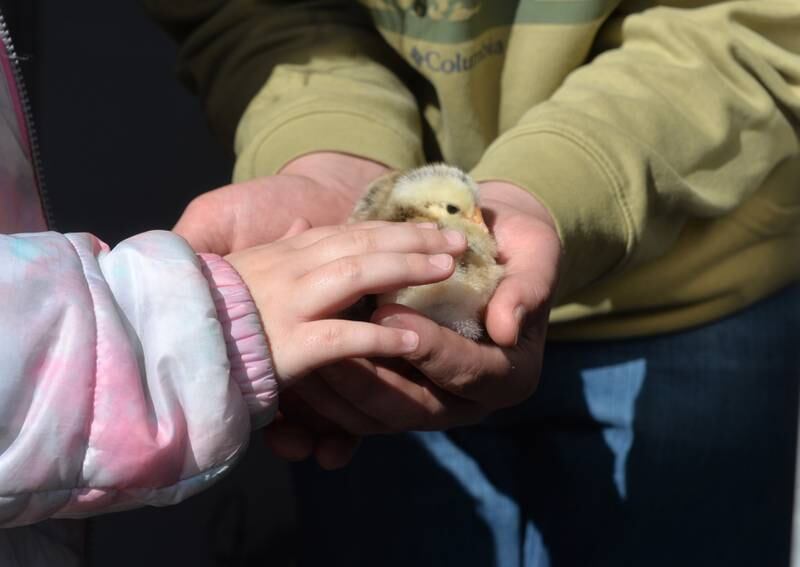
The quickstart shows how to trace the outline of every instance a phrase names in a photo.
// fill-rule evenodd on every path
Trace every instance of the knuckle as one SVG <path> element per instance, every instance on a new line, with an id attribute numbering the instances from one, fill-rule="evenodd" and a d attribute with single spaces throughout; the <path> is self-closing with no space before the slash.
<path id="1" fill-rule="evenodd" d="M 317 343 L 318 348 L 327 349 L 334 349 L 340 346 L 344 339 L 342 328 L 334 325 L 325 325 L 316 335 L 314 342 Z"/>
<path id="2" fill-rule="evenodd" d="M 472 384 L 474 377 L 464 370 L 459 370 L 459 371 L 450 376 L 442 385 L 443 388 L 449 392 L 459 397 L 466 397 Z"/>
<path id="3" fill-rule="evenodd" d="M 368 252 L 374 252 L 379 247 L 373 231 L 365 230 L 358 230 L 351 233 L 351 237 L 356 248 L 358 250 L 363 253 Z"/>
<path id="4" fill-rule="evenodd" d="M 336 269 L 338 277 L 350 281 L 357 281 L 361 279 L 363 272 L 361 264 L 356 257 L 346 257 L 341 259 L 337 263 L 337 267 Z"/>
<path id="5" fill-rule="evenodd" d="M 197 216 L 202 216 L 207 211 L 214 211 L 213 196 L 209 193 L 204 193 L 192 199 L 186 207 L 185 209 L 184 216 L 188 217 Z"/>
<path id="6" fill-rule="evenodd" d="M 352 225 L 335 225 L 331 227 L 324 227 L 327 229 L 332 229 L 334 233 L 330 236 L 341 237 L 339 236 L 350 238 L 352 234 L 353 230 Z M 332 248 L 338 248 L 329 241 L 325 243 Z"/>
<path id="7" fill-rule="evenodd" d="M 418 366 L 422 368 L 431 368 L 437 366 L 437 363 L 440 357 L 437 352 L 428 347 L 424 346 L 429 342 L 424 341 L 420 341 L 420 347 L 414 352 L 408 355 L 407 358 L 412 361 Z"/>
<path id="8" fill-rule="evenodd" d="M 479 361 L 472 357 L 466 356 L 460 362 L 458 367 L 451 375 L 447 382 L 443 386 L 447 391 L 459 397 L 465 398 L 469 398 L 477 383 L 481 381 L 483 377 L 483 370 Z"/>
<path id="9" fill-rule="evenodd" d="M 409 226 L 407 236 L 409 247 L 414 250 L 425 251 L 436 246 L 438 239 L 437 240 L 438 231 L 421 229 L 414 226 Z"/>

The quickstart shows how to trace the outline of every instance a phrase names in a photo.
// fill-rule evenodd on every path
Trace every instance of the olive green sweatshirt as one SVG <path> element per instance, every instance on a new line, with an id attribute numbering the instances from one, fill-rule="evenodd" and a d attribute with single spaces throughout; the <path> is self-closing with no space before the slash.
<path id="1" fill-rule="evenodd" d="M 550 337 L 576 339 L 635 336 L 681 329 L 728 315 L 800 277 L 800 0 L 673 1 L 619 0 L 372 0 L 354 1 L 146 0 L 147 6 L 181 42 L 180 74 L 203 96 L 214 127 L 229 140 L 235 136 L 236 181 L 274 173 L 293 158 L 313 151 L 338 151 L 369 158 L 401 170 L 439 159 L 469 170 L 478 181 L 507 180 L 535 194 L 554 216 L 563 245 L 564 259 Z"/>

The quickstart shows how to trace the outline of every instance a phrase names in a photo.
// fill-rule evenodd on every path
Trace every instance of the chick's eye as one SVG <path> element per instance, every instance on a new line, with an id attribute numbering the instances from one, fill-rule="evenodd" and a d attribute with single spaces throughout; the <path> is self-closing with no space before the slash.
<path id="1" fill-rule="evenodd" d="M 449 203 L 446 207 L 447 212 L 450 214 L 456 214 L 460 212 L 459 206 L 458 208 L 457 206 L 450 204 Z"/>

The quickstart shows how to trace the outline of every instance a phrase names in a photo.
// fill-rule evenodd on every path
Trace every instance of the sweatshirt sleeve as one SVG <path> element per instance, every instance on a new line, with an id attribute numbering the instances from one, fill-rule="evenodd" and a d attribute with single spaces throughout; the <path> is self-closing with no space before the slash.
<path id="1" fill-rule="evenodd" d="M 408 168 L 423 162 L 420 120 L 415 98 L 393 70 L 405 65 L 374 28 L 366 8 L 348 0 L 300 1 L 207 0 L 202 2 L 179 2 L 172 0 L 145 0 L 146 9 L 180 42 L 179 73 L 191 89 L 201 94 L 214 129 L 228 141 L 235 136 L 237 163 L 233 178 L 240 180 L 274 173 L 293 158 L 315 151 L 334 151 L 358 155 L 397 168 Z"/>
<path id="2" fill-rule="evenodd" d="M 128 239 L 112 250 L 91 235 L 42 233 L 0 236 L 0 510 L 0 527 L 28 524 L 50 517 L 78 517 L 147 505 L 174 504 L 205 488 L 226 472 L 244 451 L 251 427 L 268 421 L 275 410 L 277 391 L 266 342 L 254 303 L 234 269 L 218 256 L 198 257 L 182 239 L 170 232 L 150 232 Z"/>
<path id="3" fill-rule="evenodd" d="M 604 53 L 570 75 L 551 99 L 527 112 L 516 126 L 494 141 L 472 173 L 480 180 L 506 180 L 532 191 L 550 210 L 559 228 L 565 253 L 559 297 L 580 288 L 614 270 L 640 263 L 664 253 L 674 242 L 688 218 L 713 218 L 731 211 L 759 187 L 766 177 L 784 161 L 798 158 L 798 122 L 800 115 L 800 3 L 795 1 L 731 1 L 697 9 L 656 8 L 625 18 L 621 47 Z"/>

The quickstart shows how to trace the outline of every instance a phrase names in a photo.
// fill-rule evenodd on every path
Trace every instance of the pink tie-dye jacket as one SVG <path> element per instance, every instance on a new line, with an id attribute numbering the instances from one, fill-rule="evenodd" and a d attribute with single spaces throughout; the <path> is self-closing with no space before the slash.
<path id="1" fill-rule="evenodd" d="M 183 239 L 167 231 L 142 233 L 111 249 L 93 235 L 48 233 L 36 178 L 33 152 L 11 48 L 4 32 L 0 56 L 0 527 L 27 525 L 50 517 L 71 518 L 147 505 L 173 504 L 207 487 L 227 471 L 244 451 L 251 428 L 269 422 L 276 408 L 277 390 L 266 341 L 254 303 L 236 272 L 220 257 L 196 255 Z"/>

